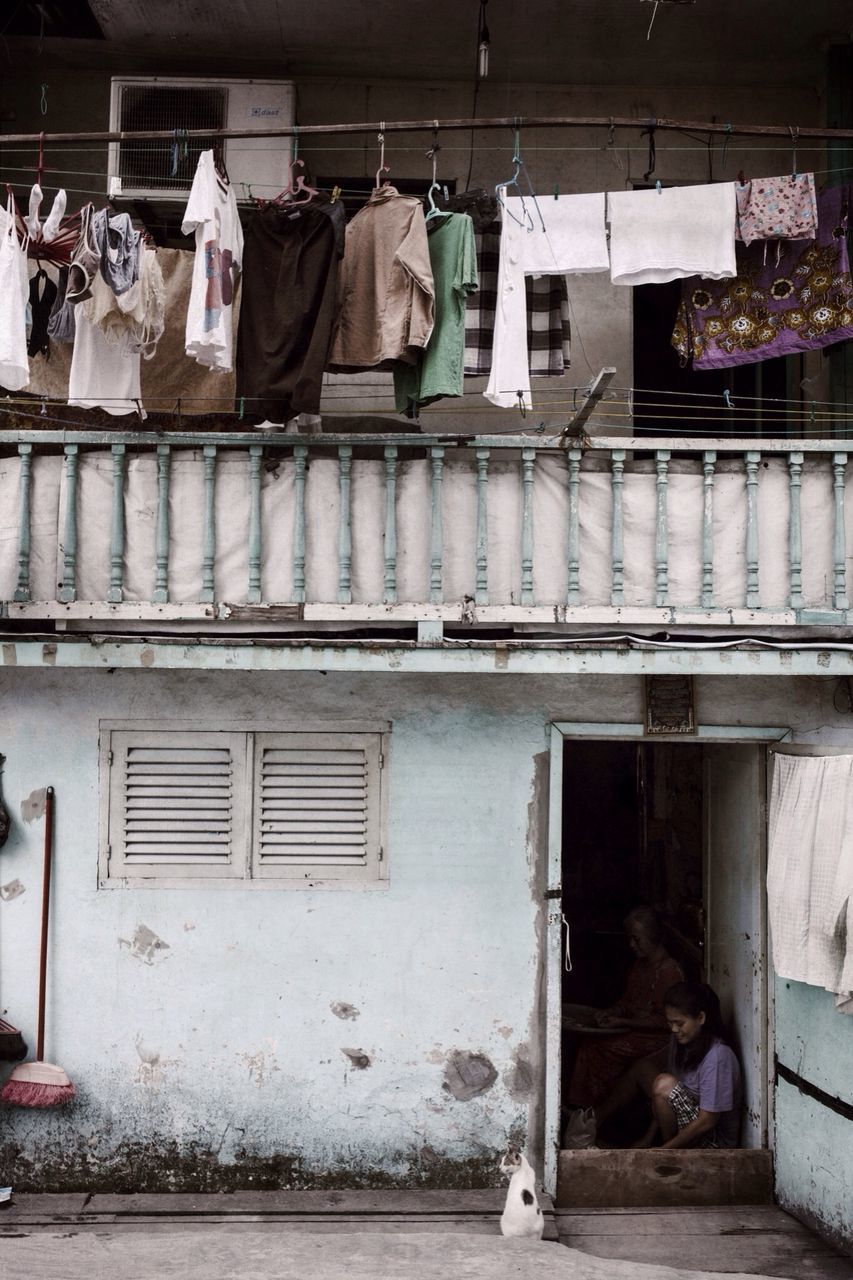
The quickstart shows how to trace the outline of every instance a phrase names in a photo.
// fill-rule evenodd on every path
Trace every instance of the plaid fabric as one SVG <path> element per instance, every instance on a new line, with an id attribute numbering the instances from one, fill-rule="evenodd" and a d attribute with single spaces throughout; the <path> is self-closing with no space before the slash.
<path id="1" fill-rule="evenodd" d="M 698 1118 L 699 1110 L 697 1101 L 693 1095 L 680 1081 L 673 1088 L 669 1095 L 668 1100 L 674 1113 L 679 1131 Z M 698 1146 L 704 1148 L 715 1148 L 719 1146 L 714 1133 L 701 1139 Z"/>
<path id="2" fill-rule="evenodd" d="M 570 365 L 570 326 L 568 292 L 564 275 L 526 278 L 528 347 L 531 376 L 561 376 Z M 465 324 L 464 374 L 474 376 L 488 376 L 491 370 L 500 247 L 500 221 L 496 221 L 475 234 L 479 283 L 479 290 L 467 298 Z"/>

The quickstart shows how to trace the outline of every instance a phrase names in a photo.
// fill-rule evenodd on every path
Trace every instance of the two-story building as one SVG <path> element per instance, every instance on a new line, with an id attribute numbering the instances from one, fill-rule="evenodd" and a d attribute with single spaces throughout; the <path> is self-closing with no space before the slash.
<path id="1" fill-rule="evenodd" d="M 166 312 L 178 345 L 178 372 L 145 375 L 149 422 L 67 407 L 67 353 L 34 358 L 29 390 L 0 401 L 0 561 L 3 794 L 14 825 L 0 856 L 0 1011 L 34 1038 L 44 787 L 57 791 L 45 1051 L 77 1085 L 73 1106 L 3 1115 L 0 1170 L 21 1189 L 489 1185 L 508 1142 L 524 1143 L 552 1192 L 569 1167 L 560 1152 L 562 1001 L 606 1002 L 618 990 L 621 917 L 638 901 L 661 907 L 684 958 L 720 992 L 745 1074 L 744 1148 L 769 1153 L 778 1200 L 836 1240 L 851 1243 L 853 1023 L 822 988 L 775 977 L 766 918 L 768 791 L 774 753 L 853 753 L 849 359 L 845 343 L 712 372 L 681 368 L 670 344 L 680 285 L 615 286 L 603 274 L 568 277 L 572 364 L 562 377 L 534 379 L 531 413 L 489 405 L 482 377 L 409 422 L 395 414 L 388 374 L 327 375 L 320 423 L 260 432 L 247 428 L 226 377 L 214 403 L 181 363 L 181 315 Z M 438 180 L 458 192 L 507 180 L 520 153 L 537 199 L 813 170 L 819 187 L 848 181 L 852 130 L 850 6 L 578 0 L 488 7 L 489 75 L 477 74 L 476 4 L 257 6 L 80 2 L 67 24 L 40 5 L 20 4 L 3 32 L 10 59 L 0 91 L 0 174 L 25 208 L 40 149 L 45 193 L 64 185 L 71 209 L 109 196 L 147 226 L 173 264 L 193 246 L 178 233 L 197 116 L 174 116 L 181 91 L 207 90 L 226 113 L 207 129 L 280 128 L 277 136 L 225 139 L 232 176 L 250 149 L 258 186 L 240 192 L 242 210 L 282 187 L 294 136 L 313 177 L 357 208 L 383 156 L 399 189 L 427 195 L 436 135 Z M 134 170 L 132 137 L 176 129 Z M 122 119 L 120 90 L 150 88 L 149 105 Z"/>

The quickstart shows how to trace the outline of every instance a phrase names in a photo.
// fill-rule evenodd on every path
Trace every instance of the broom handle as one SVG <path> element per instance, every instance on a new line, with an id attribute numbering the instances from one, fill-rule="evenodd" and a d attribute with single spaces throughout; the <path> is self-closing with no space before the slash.
<path id="1" fill-rule="evenodd" d="M 53 824 L 54 790 L 51 786 L 46 789 L 45 806 L 45 824 L 41 930 L 37 1038 L 36 1061 L 44 1061 L 44 1042 L 47 964 L 50 887 L 53 835 Z"/>

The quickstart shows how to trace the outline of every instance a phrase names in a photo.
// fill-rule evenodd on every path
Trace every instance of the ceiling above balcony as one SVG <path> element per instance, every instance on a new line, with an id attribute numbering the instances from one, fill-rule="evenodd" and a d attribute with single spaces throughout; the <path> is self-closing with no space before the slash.
<path id="1" fill-rule="evenodd" d="M 42 59 L 144 74 L 167 69 L 242 75 L 274 73 L 297 77 L 410 78 L 421 80 L 466 80 L 472 77 L 475 58 L 479 0 L 313 0 L 89 0 L 89 8 L 105 39 L 68 39 L 45 30 Z M 853 16 L 849 0 L 697 0 L 693 3 L 660 3 L 649 41 L 646 37 L 654 0 L 490 0 L 487 13 L 491 36 L 490 83 L 619 84 L 752 84 L 817 85 L 827 40 L 850 38 Z M 16 45 L 33 45 L 28 28 L 11 25 L 5 34 L 12 57 Z M 35 7 L 26 0 L 14 12 Z"/>

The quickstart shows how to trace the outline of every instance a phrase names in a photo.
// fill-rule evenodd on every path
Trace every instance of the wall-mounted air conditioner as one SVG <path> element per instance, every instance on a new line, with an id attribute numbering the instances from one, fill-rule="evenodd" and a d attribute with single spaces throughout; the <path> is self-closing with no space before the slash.
<path id="1" fill-rule="evenodd" d="M 191 138 L 185 143 L 159 139 L 147 141 L 122 140 L 109 145 L 108 196 L 134 200 L 187 200 L 200 152 L 214 146 L 216 129 L 259 130 L 291 126 L 294 121 L 294 87 L 291 81 L 137 77 L 112 77 L 111 86 L 110 132 L 138 132 L 168 130 L 211 129 L 210 137 Z M 250 138 L 223 139 L 224 161 L 238 200 L 259 196 L 270 198 L 285 186 L 291 152 L 290 139 Z"/>

